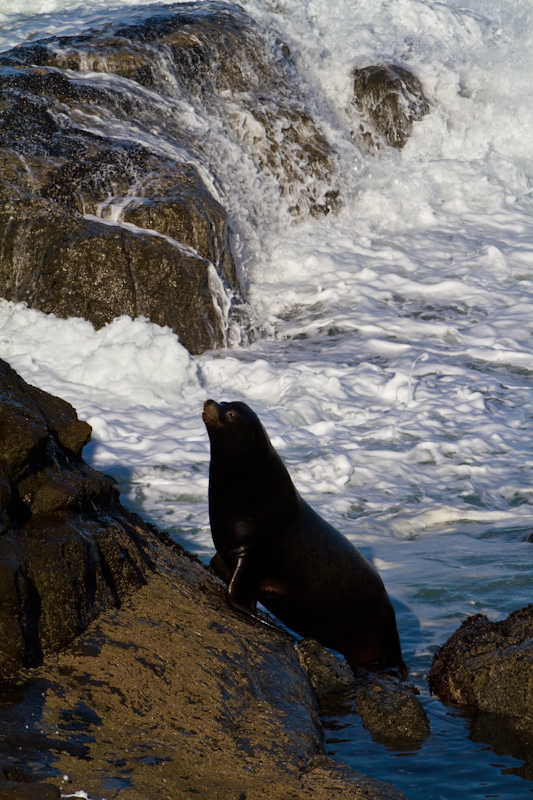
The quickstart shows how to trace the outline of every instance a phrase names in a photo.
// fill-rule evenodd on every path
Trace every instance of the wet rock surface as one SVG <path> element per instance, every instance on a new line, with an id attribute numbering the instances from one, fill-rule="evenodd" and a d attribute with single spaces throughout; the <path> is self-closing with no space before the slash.
<path id="1" fill-rule="evenodd" d="M 0 800 L 59 800 L 61 797 L 61 793 L 58 787 L 49 784 L 41 783 L 37 784 L 33 783 L 22 783 L 14 781 L 6 781 L 0 780 Z"/>
<path id="2" fill-rule="evenodd" d="M 229 240 L 231 234 L 224 209 L 208 192 L 193 165 L 175 164 L 139 146 L 89 134 L 58 118 L 63 102 L 52 94 L 30 103 L 33 93 L 52 91 L 32 67 L 21 67 L 2 82 L 3 131 L 0 135 L 0 229 L 0 292 L 7 300 L 24 301 L 31 307 L 63 317 L 82 316 L 99 328 L 121 315 L 144 316 L 157 324 L 170 326 L 192 353 L 227 344 L 227 314 L 231 299 L 230 292 L 239 290 Z M 127 225 L 114 224 L 119 215 Z"/>
<path id="3" fill-rule="evenodd" d="M 509 753 L 526 762 L 524 768 L 519 771 L 524 777 L 533 778 L 533 604 L 514 612 L 502 621 L 492 622 L 481 614 L 466 619 L 435 656 L 429 675 L 430 691 L 444 701 L 464 705 L 470 711 L 472 739 L 487 743 L 498 753 Z"/>
<path id="4" fill-rule="evenodd" d="M 322 714 L 326 716 L 341 716 L 354 710 L 360 715 L 364 726 L 369 730 L 374 740 L 398 748 L 420 744 L 429 736 L 430 730 L 428 718 L 412 687 L 393 678 L 380 677 L 360 668 L 354 673 L 344 660 L 325 649 L 315 641 L 306 639 L 299 643 L 298 650 L 300 661 L 308 673 L 317 697 Z"/>
<path id="5" fill-rule="evenodd" d="M 321 726 L 312 689 L 298 661 L 291 638 L 241 618 L 227 608 L 221 583 L 201 564 L 180 550 L 161 543 L 157 559 L 157 571 L 148 584 L 125 600 L 120 609 L 106 611 L 72 645 L 35 670 L 22 670 L 15 681 L 1 688 L 0 762 L 11 780 L 33 779 L 60 787 L 63 794 L 84 790 L 93 798 L 184 798 L 196 793 L 203 797 L 290 798 L 374 798 L 382 800 L 401 800 L 402 795 L 392 787 L 364 777 L 324 755 Z"/>
<path id="6" fill-rule="evenodd" d="M 285 197 L 294 214 L 327 213 L 336 205 L 338 192 L 333 183 L 335 155 L 308 112 L 297 75 L 286 50 L 270 33 L 262 32 L 239 7 L 218 3 L 186 3 L 143 14 L 129 26 L 117 24 L 75 37 L 61 37 L 23 45 L 0 56 L 0 296 L 64 317 L 81 315 L 99 328 L 121 314 L 147 317 L 158 324 L 170 326 L 193 354 L 231 343 L 246 330 L 245 286 L 233 263 L 228 208 L 246 208 L 254 227 L 262 224 L 242 176 L 234 175 L 235 185 L 226 184 L 221 173 L 229 160 L 250 159 L 266 192 Z"/>
<path id="7" fill-rule="evenodd" d="M 422 119 L 429 111 L 430 107 L 425 95 L 420 81 L 409 69 L 393 64 L 381 64 L 354 70 L 354 104 L 361 116 L 359 131 L 356 135 L 371 150 L 378 150 L 385 146 L 390 146 L 399 149 L 403 148 L 411 133 L 413 123 Z"/>

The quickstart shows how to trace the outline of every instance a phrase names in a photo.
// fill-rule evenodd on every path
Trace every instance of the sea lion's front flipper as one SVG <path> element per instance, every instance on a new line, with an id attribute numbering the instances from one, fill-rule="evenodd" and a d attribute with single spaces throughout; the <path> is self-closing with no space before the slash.
<path id="1" fill-rule="evenodd" d="M 279 632 L 281 631 L 278 626 L 257 614 L 257 601 L 260 585 L 260 579 L 258 570 L 254 567 L 253 563 L 249 556 L 242 555 L 239 558 L 226 590 L 226 598 L 231 608 L 244 614 L 248 617 Z"/>

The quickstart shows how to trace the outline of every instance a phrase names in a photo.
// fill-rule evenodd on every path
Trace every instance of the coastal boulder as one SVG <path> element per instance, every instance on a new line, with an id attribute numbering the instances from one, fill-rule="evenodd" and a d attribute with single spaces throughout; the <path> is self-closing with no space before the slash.
<path id="1" fill-rule="evenodd" d="M 445 702 L 461 704 L 473 711 L 472 733 L 474 738 L 488 743 L 498 752 L 512 753 L 526 762 L 525 769 L 530 778 L 533 774 L 533 604 L 512 613 L 504 620 L 492 622 L 480 614 L 467 618 L 434 657 L 429 676 L 430 691 Z"/>
<path id="2" fill-rule="evenodd" d="M 69 404 L 29 385 L 5 362 L 0 361 L 0 642 L 0 681 L 14 675 L 20 668 L 40 665 L 45 654 L 62 648 L 84 629 L 105 608 L 119 605 L 128 592 L 142 585 L 153 568 L 149 542 L 144 537 L 145 526 L 140 519 L 120 506 L 116 482 L 86 465 L 80 453 L 92 434 L 90 426 L 79 419 Z"/>
<path id="3" fill-rule="evenodd" d="M 533 723 L 533 604 L 512 613 L 504 620 L 492 622 L 480 614 L 467 618 L 434 657 L 429 676 L 430 690 L 444 701 L 476 706 L 481 710 L 529 720 Z"/>
<path id="4" fill-rule="evenodd" d="M 253 622 L 228 608 L 222 583 L 196 559 L 162 537 L 153 550 L 157 569 L 148 582 L 117 609 L 107 609 L 72 645 L 36 669 L 22 671 L 14 683 L 1 687 L 0 767 L 13 786 L 16 781 L 36 781 L 60 788 L 62 796 L 85 792 L 90 797 L 121 798 L 233 798 L 265 800 L 406 800 L 395 787 L 369 778 L 326 756 L 323 733 L 312 688 L 298 660 L 292 640 L 284 630 L 276 631 Z M 35 797 L 52 798 L 36 789 Z"/>
<path id="5" fill-rule="evenodd" d="M 198 353 L 239 341 L 250 329 L 244 273 L 237 275 L 231 243 L 243 251 L 266 223 L 265 204 L 295 215 L 326 214 L 337 205 L 335 153 L 313 119 L 312 109 L 287 50 L 271 33 L 262 31 L 241 8 L 216 2 L 207 4 L 178 4 L 135 16 L 127 26 L 117 20 L 94 31 L 24 44 L 0 55 L 0 297 L 64 317 L 81 316 L 99 327 L 121 315 L 144 316 L 156 323 L 170 326 L 190 353 Z M 230 216 L 239 230 L 233 238 Z"/>
<path id="6" fill-rule="evenodd" d="M 49 115 L 46 127 L 40 126 L 36 135 L 29 128 L 28 107 L 20 98 L 33 84 L 32 67 L 19 72 L 10 97 L 8 85 L 3 86 L 4 102 L 10 109 L 9 124 L 0 137 L 8 146 L 0 152 L 0 294 L 5 298 L 63 317 L 78 316 L 90 320 L 98 329 L 119 315 L 144 316 L 158 324 L 171 327 L 188 350 L 193 353 L 226 345 L 232 292 L 237 296 L 237 280 L 230 244 L 230 230 L 223 207 L 207 192 L 194 166 L 170 163 L 138 146 L 66 131 Z"/>
<path id="7" fill-rule="evenodd" d="M 420 80 L 408 69 L 394 64 L 383 64 L 356 69 L 353 74 L 354 86 L 354 104 L 360 116 L 358 135 L 370 150 L 377 150 L 386 145 L 399 149 L 403 148 L 411 133 L 413 124 L 429 112 L 429 103 L 425 96 Z"/>

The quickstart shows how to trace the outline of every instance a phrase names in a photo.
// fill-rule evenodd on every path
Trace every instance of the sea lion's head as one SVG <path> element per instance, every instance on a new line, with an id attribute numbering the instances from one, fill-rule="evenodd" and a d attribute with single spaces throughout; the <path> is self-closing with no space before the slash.
<path id="1" fill-rule="evenodd" d="M 210 512 L 214 514 L 214 519 L 225 518 L 228 508 L 233 509 L 232 513 L 248 518 L 252 508 L 258 514 L 258 509 L 263 508 L 283 508 L 285 514 L 293 513 L 298 501 L 297 493 L 285 466 L 273 447 L 266 431 L 256 413 L 244 402 L 219 402 L 209 399 L 204 403 L 203 418 L 209 436 L 211 453 L 209 486 Z"/>
<path id="2" fill-rule="evenodd" d="M 245 402 L 222 402 L 218 403 L 209 398 L 204 404 L 202 417 L 207 429 L 211 444 L 212 453 L 223 448 L 226 457 L 237 455 L 243 456 L 252 450 L 257 454 L 270 449 L 271 445 L 267 434 L 260 420 L 253 410 Z"/>
<path id="3" fill-rule="evenodd" d="M 208 431 L 222 429 L 229 426 L 236 427 L 246 425 L 261 424 L 258 417 L 249 406 L 242 402 L 224 402 L 218 403 L 211 399 L 205 401 L 202 417 Z"/>

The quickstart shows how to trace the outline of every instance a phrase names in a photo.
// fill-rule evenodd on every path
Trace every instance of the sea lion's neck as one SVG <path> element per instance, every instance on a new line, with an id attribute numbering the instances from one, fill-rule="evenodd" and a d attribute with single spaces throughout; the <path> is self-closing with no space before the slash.
<path id="1" fill-rule="evenodd" d="M 268 441 L 268 447 L 261 452 L 256 451 L 248 457 L 244 456 L 228 459 L 226 454 L 222 453 L 217 457 L 216 447 L 212 449 L 209 485 L 209 501 L 211 514 L 217 508 L 232 508 L 232 517 L 245 518 L 253 511 L 255 515 L 261 508 L 266 516 L 270 517 L 276 514 L 289 515 L 292 507 L 297 508 L 299 497 L 297 491 L 284 464 Z"/>

